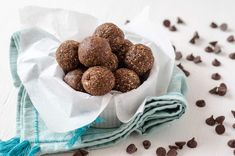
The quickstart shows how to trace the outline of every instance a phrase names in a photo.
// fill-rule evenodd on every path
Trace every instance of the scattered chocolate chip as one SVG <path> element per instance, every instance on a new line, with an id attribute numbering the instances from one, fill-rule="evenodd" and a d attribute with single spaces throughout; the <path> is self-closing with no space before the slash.
<path id="1" fill-rule="evenodd" d="M 205 120 L 206 124 L 210 126 L 214 126 L 216 123 L 216 122 L 212 114 L 210 117 Z"/>
<path id="2" fill-rule="evenodd" d="M 184 141 L 177 141 L 179 142 L 175 142 L 175 146 L 176 145 L 180 148 L 178 149 L 183 149 L 183 146 L 187 143 Z"/>
<path id="3" fill-rule="evenodd" d="M 190 39 L 189 43 L 194 44 L 195 44 L 196 40 L 195 42 L 195 38 L 191 38 L 193 39 Z"/>
<path id="4" fill-rule="evenodd" d="M 228 141 L 227 145 L 231 148 L 235 148 L 235 139 L 232 139 Z"/>
<path id="5" fill-rule="evenodd" d="M 180 148 L 178 146 L 172 145 L 167 146 L 170 148 L 168 149 L 173 149 L 178 150 Z"/>
<path id="6" fill-rule="evenodd" d="M 209 46 L 208 45 L 205 49 L 206 52 L 211 53 L 214 51 L 213 48 L 212 48 Z"/>
<path id="7" fill-rule="evenodd" d="M 177 66 L 182 70 L 187 77 L 190 75 L 190 72 L 184 69 L 184 68 L 180 62 Z"/>
<path id="8" fill-rule="evenodd" d="M 76 152 L 72 155 L 75 156 L 86 156 L 90 153 L 88 151 L 80 149 L 76 150 L 78 151 L 74 151 Z"/>
<path id="9" fill-rule="evenodd" d="M 217 45 L 218 41 L 213 41 L 209 42 L 210 45 L 214 47 Z"/>
<path id="10" fill-rule="evenodd" d="M 143 145 L 145 149 L 149 149 L 151 145 L 151 142 L 148 140 L 144 140 L 143 143 Z"/>
<path id="11" fill-rule="evenodd" d="M 125 25 L 130 23 L 130 20 L 126 20 L 124 24 L 125 24 Z"/>
<path id="12" fill-rule="evenodd" d="M 220 124 L 216 126 L 215 129 L 216 133 L 219 135 L 223 134 L 225 132 L 225 128 L 224 125 Z"/>
<path id="13" fill-rule="evenodd" d="M 229 53 L 229 58 L 235 60 L 235 52 L 230 54 Z"/>
<path id="14" fill-rule="evenodd" d="M 223 124 L 224 120 L 225 120 L 225 116 L 219 116 L 214 120 L 219 124 Z"/>
<path id="15" fill-rule="evenodd" d="M 196 102 L 196 106 L 201 107 L 205 107 L 206 104 L 204 100 L 197 100 Z"/>
<path id="16" fill-rule="evenodd" d="M 190 54 L 186 56 L 186 59 L 190 61 L 193 61 L 194 59 L 194 58 L 193 54 Z"/>
<path id="17" fill-rule="evenodd" d="M 136 152 L 137 151 L 137 147 L 133 144 L 130 144 L 126 149 L 126 151 L 128 154 L 132 154 Z"/>
<path id="18" fill-rule="evenodd" d="M 228 36 L 227 41 L 230 42 L 230 43 L 235 41 L 235 39 L 233 35 L 229 35 L 231 36 Z"/>
<path id="19" fill-rule="evenodd" d="M 196 56 L 193 61 L 195 64 L 201 63 L 202 61 L 200 56 Z"/>
<path id="20" fill-rule="evenodd" d="M 170 27 L 169 30 L 173 32 L 177 31 L 177 29 L 174 25 Z"/>
<path id="21" fill-rule="evenodd" d="M 232 126 L 235 130 L 235 122 Z"/>
<path id="22" fill-rule="evenodd" d="M 170 20 L 166 19 L 163 21 L 163 25 L 168 28 L 172 25 L 171 24 Z"/>
<path id="23" fill-rule="evenodd" d="M 190 148 L 196 148 L 197 146 L 197 141 L 196 143 L 194 136 L 192 139 L 187 142 L 187 146 Z"/>
<path id="24" fill-rule="evenodd" d="M 224 96 L 225 95 L 227 91 L 227 87 L 226 84 L 223 83 L 222 82 L 218 88 L 218 95 L 220 96 Z"/>
<path id="25" fill-rule="evenodd" d="M 212 94 L 217 94 L 218 90 L 217 92 L 218 88 L 219 87 L 215 87 L 213 88 L 208 92 Z"/>
<path id="26" fill-rule="evenodd" d="M 166 156 L 166 149 L 162 147 L 158 147 L 160 148 L 157 148 L 156 152 L 157 156 Z"/>
<path id="27" fill-rule="evenodd" d="M 213 73 L 211 77 L 213 80 L 220 80 L 221 79 L 221 75 L 218 73 Z"/>
<path id="28" fill-rule="evenodd" d="M 231 112 L 234 118 L 235 118 L 235 111 L 233 110 L 231 110 Z"/>
<path id="29" fill-rule="evenodd" d="M 226 23 L 222 23 L 220 26 L 220 28 L 222 31 L 226 31 L 228 29 L 228 25 Z"/>
<path id="30" fill-rule="evenodd" d="M 195 32 L 194 32 L 193 36 L 189 42 L 192 44 L 195 44 L 197 38 L 198 40 L 200 37 L 197 31 Z"/>
<path id="31" fill-rule="evenodd" d="M 175 52 L 175 60 L 180 60 L 182 57 L 182 53 L 180 51 L 176 51 L 178 52 Z"/>
<path id="32" fill-rule="evenodd" d="M 216 59 L 215 59 L 212 61 L 212 65 L 215 66 L 216 66 L 216 67 L 221 65 L 220 61 Z"/>
<path id="33" fill-rule="evenodd" d="M 221 47 L 217 45 L 216 45 L 213 50 L 213 52 L 217 54 L 221 52 Z"/>
<path id="34" fill-rule="evenodd" d="M 210 25 L 211 28 L 217 28 L 219 26 L 215 23 L 213 21 Z"/>
<path id="35" fill-rule="evenodd" d="M 167 152 L 167 156 L 177 156 L 178 153 L 177 153 L 176 149 L 171 149 Z"/>
<path id="36" fill-rule="evenodd" d="M 184 24 L 184 21 L 179 17 L 177 17 L 177 23 L 180 24 Z"/>

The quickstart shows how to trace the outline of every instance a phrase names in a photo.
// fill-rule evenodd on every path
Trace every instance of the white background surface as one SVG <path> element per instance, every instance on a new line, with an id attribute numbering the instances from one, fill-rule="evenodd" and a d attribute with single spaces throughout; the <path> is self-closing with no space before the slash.
<path id="1" fill-rule="evenodd" d="M 117 23 L 123 23 L 127 19 L 133 18 L 144 6 L 149 5 L 151 8 L 151 19 L 161 25 L 163 18 L 168 18 L 175 23 L 177 15 L 186 21 L 186 25 L 178 26 L 179 31 L 174 33 L 167 31 L 166 32 L 172 43 L 176 45 L 177 49 L 183 52 L 184 56 L 191 53 L 202 56 L 203 63 L 197 65 L 182 58 L 181 63 L 192 73 L 188 79 L 189 89 L 188 97 L 189 105 L 187 112 L 181 119 L 174 122 L 169 125 L 157 129 L 148 136 L 132 136 L 127 140 L 111 148 L 91 151 L 90 156 L 109 155 L 115 156 L 126 155 L 125 147 L 131 143 L 135 143 L 139 150 L 133 155 L 137 156 L 148 155 L 148 156 L 155 155 L 155 151 L 157 147 L 162 146 L 166 147 L 176 141 L 184 140 L 188 140 L 192 137 L 196 137 L 198 144 L 198 148 L 194 149 L 185 148 L 181 151 L 179 151 L 179 155 L 184 156 L 228 156 L 233 154 L 232 150 L 227 145 L 227 141 L 235 137 L 235 129 L 230 128 L 235 121 L 231 114 L 231 109 L 235 109 L 235 74 L 234 69 L 235 65 L 235 61 L 228 58 L 228 54 L 235 51 L 235 43 L 227 43 L 226 38 L 231 34 L 235 35 L 235 0 L 178 0 L 161 0 L 120 0 L 116 1 L 110 0 L 88 0 L 84 1 L 78 0 L 49 0 L 36 0 L 32 1 L 26 0 L 19 1 L 8 0 L 0 3 L 0 17 L 1 21 L 0 30 L 0 122 L 0 139 L 7 139 L 13 137 L 15 132 L 15 124 L 16 96 L 17 92 L 12 85 L 8 60 L 8 49 L 11 34 L 15 31 L 19 30 L 18 9 L 26 5 L 37 5 L 46 7 L 63 8 L 89 13 L 98 17 L 114 21 Z M 225 123 L 226 129 L 226 133 L 219 137 L 214 131 L 214 127 L 210 127 L 204 124 L 205 119 L 213 114 L 216 115 L 226 115 Z M 228 86 L 228 94 L 224 97 L 218 97 L 209 94 L 207 91 L 221 82 L 225 82 Z M 208 42 L 214 40 L 218 40 L 222 47 L 223 52 L 220 54 L 209 54 L 204 52 L 204 48 Z M 209 25 L 212 20 L 218 23 L 227 22 L 230 29 L 226 32 L 222 32 L 218 29 L 214 30 L 210 29 Z M 202 38 L 197 45 L 192 45 L 187 43 L 196 29 Z M 194 102 L 198 99 L 205 99 L 208 105 L 204 108 L 197 108 Z M 145 139 L 149 139 L 152 143 L 152 147 L 147 151 L 143 149 L 141 142 Z M 222 79 L 218 82 L 210 79 L 212 72 L 218 72 L 222 75 Z M 222 63 L 222 67 L 213 67 L 210 62 L 215 58 L 219 59 Z M 68 156 L 72 154 L 61 154 Z"/>

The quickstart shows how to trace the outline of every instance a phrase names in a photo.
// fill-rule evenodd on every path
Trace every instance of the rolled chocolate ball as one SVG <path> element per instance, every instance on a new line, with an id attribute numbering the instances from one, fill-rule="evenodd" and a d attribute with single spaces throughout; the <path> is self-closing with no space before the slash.
<path id="1" fill-rule="evenodd" d="M 84 91 L 81 80 L 82 78 L 83 73 L 80 69 L 76 69 L 74 70 L 69 72 L 65 75 L 64 80 L 70 87 L 77 91 L 79 91 L 84 92 Z"/>
<path id="2" fill-rule="evenodd" d="M 56 59 L 59 65 L 63 70 L 66 73 L 75 69 L 79 66 L 80 62 L 79 64 L 78 54 L 79 42 L 72 40 L 68 40 L 64 42 L 58 47 L 58 48 L 56 52 Z"/>
<path id="3" fill-rule="evenodd" d="M 151 70 L 152 67 L 154 62 L 154 58 L 152 52 L 150 48 L 142 44 L 138 44 L 131 46 L 128 52 L 126 53 L 124 63 L 125 61 L 125 64 L 128 68 L 133 70 L 140 76 L 141 76 L 147 72 L 147 71 Z"/>
<path id="4" fill-rule="evenodd" d="M 127 92 L 134 89 L 138 88 L 140 84 L 140 80 L 138 75 L 132 70 L 125 68 L 121 68 L 117 70 L 116 70 L 114 74 L 115 78 L 115 85 L 114 89 L 118 91 L 125 92 Z"/>
<path id="5" fill-rule="evenodd" d="M 99 66 L 94 66 L 96 67 L 91 67 L 83 74 L 82 79 L 83 89 L 84 87 L 85 91 L 92 95 L 99 96 L 104 95 L 111 91 L 113 88 L 115 84 L 115 78 L 113 74 L 108 68 Z"/>
<path id="6" fill-rule="evenodd" d="M 123 63 L 126 53 L 128 52 L 130 48 L 133 44 L 132 42 L 126 39 L 118 39 L 117 42 L 118 43 L 114 50 L 112 52 L 116 54 L 120 63 Z"/>
<path id="7" fill-rule="evenodd" d="M 119 27 L 112 23 L 105 23 L 97 27 L 93 35 L 96 36 L 97 36 L 107 39 L 109 42 L 112 50 L 115 50 L 116 46 L 118 46 L 118 41 L 116 40 L 124 39 L 124 34 L 123 32 Z"/>
<path id="8" fill-rule="evenodd" d="M 103 61 L 103 63 L 101 65 L 108 68 L 109 70 L 114 71 L 118 68 L 118 59 L 116 55 L 112 53 L 111 53 L 108 59 Z"/>

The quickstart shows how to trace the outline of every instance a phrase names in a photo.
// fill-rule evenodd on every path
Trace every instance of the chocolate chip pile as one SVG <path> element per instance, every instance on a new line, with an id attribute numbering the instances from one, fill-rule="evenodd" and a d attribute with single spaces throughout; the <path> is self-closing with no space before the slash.
<path id="1" fill-rule="evenodd" d="M 214 115 L 210 115 L 206 120 L 205 118 L 205 123 L 209 126 L 214 127 L 214 130 L 217 135 L 222 135 L 226 132 L 227 124 L 224 124 L 225 120 L 225 116 L 221 115 L 221 116 L 214 117 Z M 204 51 L 207 53 L 218 54 L 222 52 L 224 50 L 220 47 L 224 47 L 217 42 L 219 41 L 209 41 L 207 45 L 202 51 Z M 213 95 L 224 96 L 227 94 L 228 87 L 225 83 L 221 83 L 211 89 L 209 89 L 209 93 Z M 227 23 L 222 23 L 218 25 L 217 23 L 213 22 L 209 25 L 212 29 L 217 29 L 223 32 L 230 30 Z M 186 55 L 185 60 L 198 64 L 202 62 L 202 60 L 200 56 L 195 56 L 193 53 Z M 195 31 L 191 38 L 189 39 L 189 43 L 194 45 L 198 43 L 201 38 L 198 31 Z M 175 51 L 175 60 L 179 61 L 183 58 L 183 54 L 173 45 L 173 47 Z M 218 68 L 223 65 L 219 59 L 215 57 L 213 61 L 212 59 L 211 65 Z M 205 100 L 201 99 L 200 99 L 195 102 L 196 107 L 202 108 L 206 106 L 206 104 Z M 221 76 L 222 77 L 219 73 L 216 72 L 211 74 L 211 79 L 216 81 L 221 80 Z M 177 66 L 184 72 L 186 76 L 190 76 L 190 72 L 184 68 L 184 66 L 180 62 Z M 227 145 L 231 148 L 235 149 L 235 142 L 235 138 L 232 138 L 232 139 L 228 141 Z M 235 39 L 234 35 L 229 35 L 225 40 L 229 43 L 235 43 Z M 169 29 L 170 25 L 171 22 L 167 19 L 163 21 L 163 26 Z M 235 52 L 231 52 L 233 53 L 228 54 L 228 58 L 232 60 L 235 60 Z M 160 150 L 159 148 L 159 153 L 165 153 L 161 155 L 166 155 L 166 152 L 161 148 Z M 235 119 L 235 111 L 233 110 L 231 111 Z M 229 128 L 231 128 L 235 129 L 235 123 Z M 233 152 L 234 156 L 235 154 L 235 150 Z M 178 30 L 177 28 L 174 29 Z M 175 155 L 177 154 L 172 154 Z"/>
<path id="2" fill-rule="evenodd" d="M 148 46 L 141 44 L 134 44 L 125 38 L 123 31 L 113 23 L 104 23 L 97 27 L 92 35 L 84 39 L 79 43 L 78 41 L 70 40 L 64 41 L 58 48 L 56 52 L 56 60 L 65 73 L 64 81 L 72 88 L 77 91 L 84 92 L 97 96 L 105 95 L 113 89 L 122 92 L 127 92 L 137 88 L 147 79 L 154 62 L 154 58 L 151 50 Z M 126 24 L 130 22 L 126 20 Z"/>
<path id="3" fill-rule="evenodd" d="M 188 148 L 196 148 L 198 144 L 194 137 L 193 138 L 187 141 L 188 142 L 184 141 L 177 141 L 173 144 L 175 145 L 168 145 L 168 151 L 166 148 L 162 147 L 157 147 L 156 150 L 156 155 L 159 156 L 177 156 L 180 149 L 181 151 L 186 144 Z M 131 144 L 127 146 L 126 151 L 128 154 L 132 154 L 137 152 L 138 150 L 138 149 L 135 144 Z M 147 150 L 151 147 L 151 142 L 148 140 L 144 140 L 142 143 L 143 147 Z"/>

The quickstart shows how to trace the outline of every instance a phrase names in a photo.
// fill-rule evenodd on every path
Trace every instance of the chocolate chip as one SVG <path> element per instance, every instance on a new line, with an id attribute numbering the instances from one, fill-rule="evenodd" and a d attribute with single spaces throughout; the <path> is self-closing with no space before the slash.
<path id="1" fill-rule="evenodd" d="M 178 146 L 172 145 L 167 146 L 170 148 L 168 149 L 173 149 L 178 150 L 180 148 Z"/>
<path id="2" fill-rule="evenodd" d="M 227 91 L 227 87 L 226 84 L 223 83 L 222 82 L 218 88 L 218 95 L 220 96 L 224 96 L 225 95 Z"/>
<path id="3" fill-rule="evenodd" d="M 196 148 L 197 146 L 197 141 L 196 143 L 194 136 L 192 139 L 187 142 L 187 146 L 190 148 Z"/>
<path id="4" fill-rule="evenodd" d="M 169 26 L 170 28 L 171 24 L 170 20 L 166 19 L 163 21 L 163 25 L 168 28 Z"/>
<path id="5" fill-rule="evenodd" d="M 183 149 L 183 146 L 187 143 L 184 141 L 177 141 L 179 142 L 175 142 L 175 146 L 176 145 L 180 148 L 178 149 Z"/>
<path id="6" fill-rule="evenodd" d="M 190 39 L 189 43 L 194 44 L 195 44 L 196 40 L 195 42 L 195 38 L 191 38 L 193 39 Z"/>
<path id="7" fill-rule="evenodd" d="M 221 47 L 217 45 L 216 45 L 213 50 L 213 52 L 218 54 L 219 53 L 221 52 Z"/>
<path id="8" fill-rule="evenodd" d="M 221 65 L 220 61 L 216 59 L 215 59 L 212 61 L 212 65 L 215 66 L 216 66 L 216 67 Z"/>
<path id="9" fill-rule="evenodd" d="M 180 51 L 176 51 L 178 52 L 175 52 L 175 60 L 180 60 L 182 57 L 182 53 Z"/>
<path id="10" fill-rule="evenodd" d="M 235 130 L 235 122 L 232 126 Z"/>
<path id="11" fill-rule="evenodd" d="M 201 63 L 202 61 L 200 56 L 196 56 L 193 61 L 195 64 Z"/>
<path id="12" fill-rule="evenodd" d="M 210 45 L 214 47 L 217 45 L 218 41 L 213 41 L 209 42 Z"/>
<path id="13" fill-rule="evenodd" d="M 215 23 L 213 21 L 210 25 L 211 28 L 217 28 L 219 26 Z"/>
<path id="14" fill-rule="evenodd" d="M 175 52 L 176 50 L 176 49 L 175 45 L 172 45 L 172 46 L 174 50 Z"/>
<path id="15" fill-rule="evenodd" d="M 214 126 L 216 123 L 216 122 L 212 114 L 210 117 L 205 120 L 206 124 L 210 126 Z"/>
<path id="16" fill-rule="evenodd" d="M 221 79 L 221 75 L 218 73 L 213 73 L 211 77 L 213 80 L 220 80 Z"/>
<path id="17" fill-rule="evenodd" d="M 230 43 L 235 41 L 235 39 L 233 35 L 229 35 L 231 36 L 228 36 L 227 41 L 230 42 Z"/>
<path id="18" fill-rule="evenodd" d="M 143 143 L 143 145 L 145 149 L 149 149 L 150 145 L 151 147 L 151 142 L 148 140 L 144 140 Z"/>
<path id="19" fill-rule="evenodd" d="M 235 52 L 230 54 L 229 53 L 229 58 L 235 60 Z"/>
<path id="20" fill-rule="evenodd" d="M 190 75 L 190 72 L 184 69 L 184 68 L 180 62 L 177 66 L 182 70 L 187 77 Z"/>
<path id="21" fill-rule="evenodd" d="M 209 93 L 214 94 L 218 94 L 218 87 L 215 87 L 209 91 Z"/>
<path id="22" fill-rule="evenodd" d="M 177 152 L 175 149 L 171 149 L 167 152 L 167 156 L 177 156 L 178 153 Z"/>
<path id="23" fill-rule="evenodd" d="M 232 139 L 228 141 L 227 145 L 231 148 L 235 148 L 235 139 Z"/>
<path id="24" fill-rule="evenodd" d="M 133 144 L 130 144 L 126 149 L 126 151 L 128 154 L 132 154 L 136 152 L 137 151 L 137 147 Z"/>
<path id="25" fill-rule="evenodd" d="M 231 110 L 231 112 L 234 118 L 235 118 L 235 111 L 233 110 Z"/>
<path id="26" fill-rule="evenodd" d="M 158 147 L 160 148 L 157 148 L 156 152 L 157 156 L 166 156 L 166 149 L 162 147 Z"/>
<path id="27" fill-rule="evenodd" d="M 224 120 L 225 120 L 225 116 L 219 116 L 214 120 L 219 124 L 223 124 Z"/>
<path id="28" fill-rule="evenodd" d="M 74 151 L 76 152 L 72 155 L 75 156 L 86 156 L 90 153 L 88 151 L 80 149 L 76 150 L 78 151 Z"/>
<path id="29" fill-rule="evenodd" d="M 177 29 L 174 25 L 170 27 L 169 30 L 173 32 L 177 31 Z"/>
<path id="30" fill-rule="evenodd" d="M 205 107 L 206 104 L 204 100 L 197 100 L 196 102 L 196 106 L 201 107 Z"/>
<path id="31" fill-rule="evenodd" d="M 195 44 L 197 38 L 198 40 L 200 37 L 197 31 L 195 32 L 194 32 L 193 36 L 189 42 L 192 44 Z"/>
<path id="32" fill-rule="evenodd" d="M 216 133 L 219 135 L 223 134 L 225 132 L 225 128 L 224 125 L 220 124 L 216 126 L 215 129 Z"/>
<path id="33" fill-rule="evenodd" d="M 130 20 L 126 20 L 124 24 L 125 24 L 125 25 L 130 23 Z"/>
<path id="34" fill-rule="evenodd" d="M 193 54 L 190 54 L 186 56 L 186 59 L 190 61 L 193 61 L 194 59 L 194 58 Z"/>
<path id="35" fill-rule="evenodd" d="M 228 25 L 226 23 L 222 23 L 220 26 L 220 28 L 222 31 L 226 31 L 228 29 Z"/>
<path id="36" fill-rule="evenodd" d="M 212 48 L 209 46 L 208 45 L 205 49 L 206 52 L 211 53 L 214 51 L 213 48 Z"/>
<path id="37" fill-rule="evenodd" d="M 180 24 L 184 24 L 184 21 L 179 17 L 177 17 L 177 23 Z"/>

